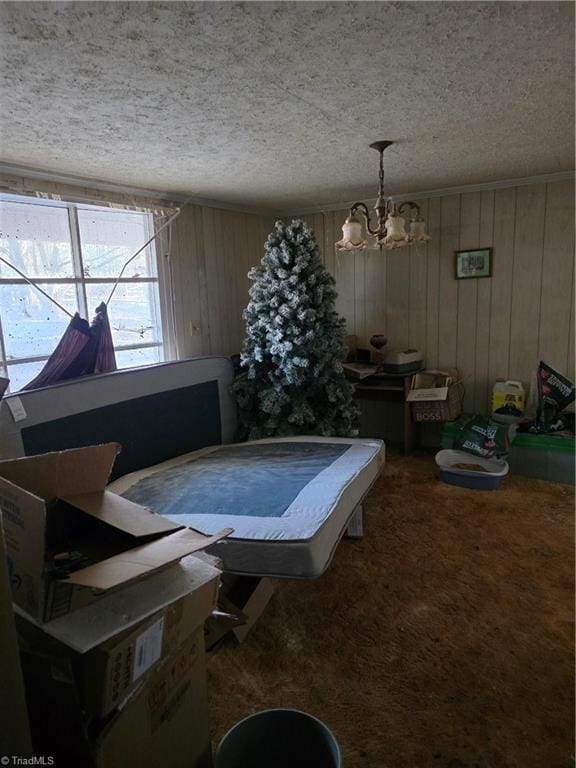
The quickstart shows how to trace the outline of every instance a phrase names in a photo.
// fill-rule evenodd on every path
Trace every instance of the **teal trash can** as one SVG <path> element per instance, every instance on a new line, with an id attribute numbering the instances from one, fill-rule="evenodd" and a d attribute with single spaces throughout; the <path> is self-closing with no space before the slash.
<path id="1" fill-rule="evenodd" d="M 238 722 L 223 738 L 219 746 L 216 757 L 216 768 L 341 768 L 341 755 L 338 743 L 329 728 L 318 719 L 304 712 L 288 709 L 273 709 L 256 713 Z"/>

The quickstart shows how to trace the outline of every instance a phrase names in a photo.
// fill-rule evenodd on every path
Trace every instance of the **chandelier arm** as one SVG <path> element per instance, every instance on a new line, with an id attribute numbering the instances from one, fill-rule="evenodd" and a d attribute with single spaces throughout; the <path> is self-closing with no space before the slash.
<path id="1" fill-rule="evenodd" d="M 406 206 L 410 206 L 410 208 L 412 208 L 416 209 L 417 215 L 420 216 L 421 210 L 420 212 L 420 207 L 416 202 L 407 200 L 401 203 L 398 207 L 399 214 L 403 212 L 402 211 Z"/>
<path id="2" fill-rule="evenodd" d="M 349 213 L 353 216 L 359 213 L 364 217 L 366 229 L 368 233 L 374 235 L 378 234 L 379 230 L 378 229 L 374 230 L 372 229 L 371 224 L 370 214 L 368 209 L 366 205 L 362 202 L 357 202 L 352 206 Z"/>

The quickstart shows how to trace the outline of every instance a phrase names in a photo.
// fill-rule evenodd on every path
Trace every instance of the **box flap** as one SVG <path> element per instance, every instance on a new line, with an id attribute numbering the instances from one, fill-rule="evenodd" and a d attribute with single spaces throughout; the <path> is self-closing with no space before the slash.
<path id="1" fill-rule="evenodd" d="M 150 510 L 126 499 L 110 491 L 101 491 L 96 493 L 89 493 L 63 497 L 63 501 L 67 502 L 91 516 L 100 520 L 105 523 L 136 537 L 164 533 L 178 530 L 183 527 L 160 515 L 154 513 Z"/>
<path id="2" fill-rule="evenodd" d="M 424 389 L 411 389 L 406 397 L 406 402 L 437 401 L 445 401 L 448 396 L 448 386 L 443 387 L 439 387 Z"/>
<path id="3" fill-rule="evenodd" d="M 15 611 L 40 628 L 47 634 L 79 652 L 84 653 L 151 616 L 161 609 L 193 591 L 202 588 L 220 577 L 221 571 L 191 555 L 184 558 L 174 566 L 151 576 L 143 582 L 136 583 L 125 588 L 102 596 L 97 602 L 42 625 L 32 619 L 15 605 Z M 199 615 L 198 624 L 208 617 Z"/>
<path id="4" fill-rule="evenodd" d="M 95 564 L 74 572 L 62 581 L 101 590 L 106 590 L 129 582 L 154 571 L 159 568 L 175 562 L 183 557 L 213 544 L 232 533 L 233 529 L 225 528 L 213 536 L 209 536 L 189 528 L 177 531 L 161 539 L 139 546 Z"/>
<path id="5" fill-rule="evenodd" d="M 115 459 L 121 448 L 119 443 L 108 443 L 100 445 L 49 453 L 0 462 L 0 476 L 20 487 L 46 500 L 103 491 L 108 481 Z"/>

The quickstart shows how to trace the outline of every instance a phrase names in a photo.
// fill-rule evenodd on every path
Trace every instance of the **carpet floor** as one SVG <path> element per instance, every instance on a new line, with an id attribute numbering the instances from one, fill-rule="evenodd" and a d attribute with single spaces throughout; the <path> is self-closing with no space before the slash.
<path id="1" fill-rule="evenodd" d="M 343 768 L 573 768 L 573 650 L 574 496 L 572 487 L 509 476 L 498 492 L 473 491 L 446 485 L 436 479 L 433 460 L 430 456 L 392 457 L 365 502 L 365 537 L 361 540 L 343 539 L 327 572 L 315 581 L 276 581 L 277 591 L 261 619 L 241 646 L 228 639 L 208 655 L 211 716 L 215 742 L 239 719 L 261 709 L 280 707 L 303 709 L 324 721 L 335 733 L 343 753 Z"/>

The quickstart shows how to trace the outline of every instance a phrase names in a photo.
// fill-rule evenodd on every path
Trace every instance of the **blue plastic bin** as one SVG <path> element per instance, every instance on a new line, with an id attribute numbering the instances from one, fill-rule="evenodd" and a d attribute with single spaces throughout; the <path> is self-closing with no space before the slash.
<path id="1" fill-rule="evenodd" d="M 463 487 L 482 490 L 495 490 L 499 488 L 502 478 L 507 475 L 509 470 L 507 462 L 494 459 L 487 459 L 464 452 L 449 449 L 445 449 L 438 452 L 435 458 L 440 474 L 441 479 L 446 483 Z M 454 468 L 454 464 L 474 464 L 483 467 L 485 471 L 476 471 Z"/>

